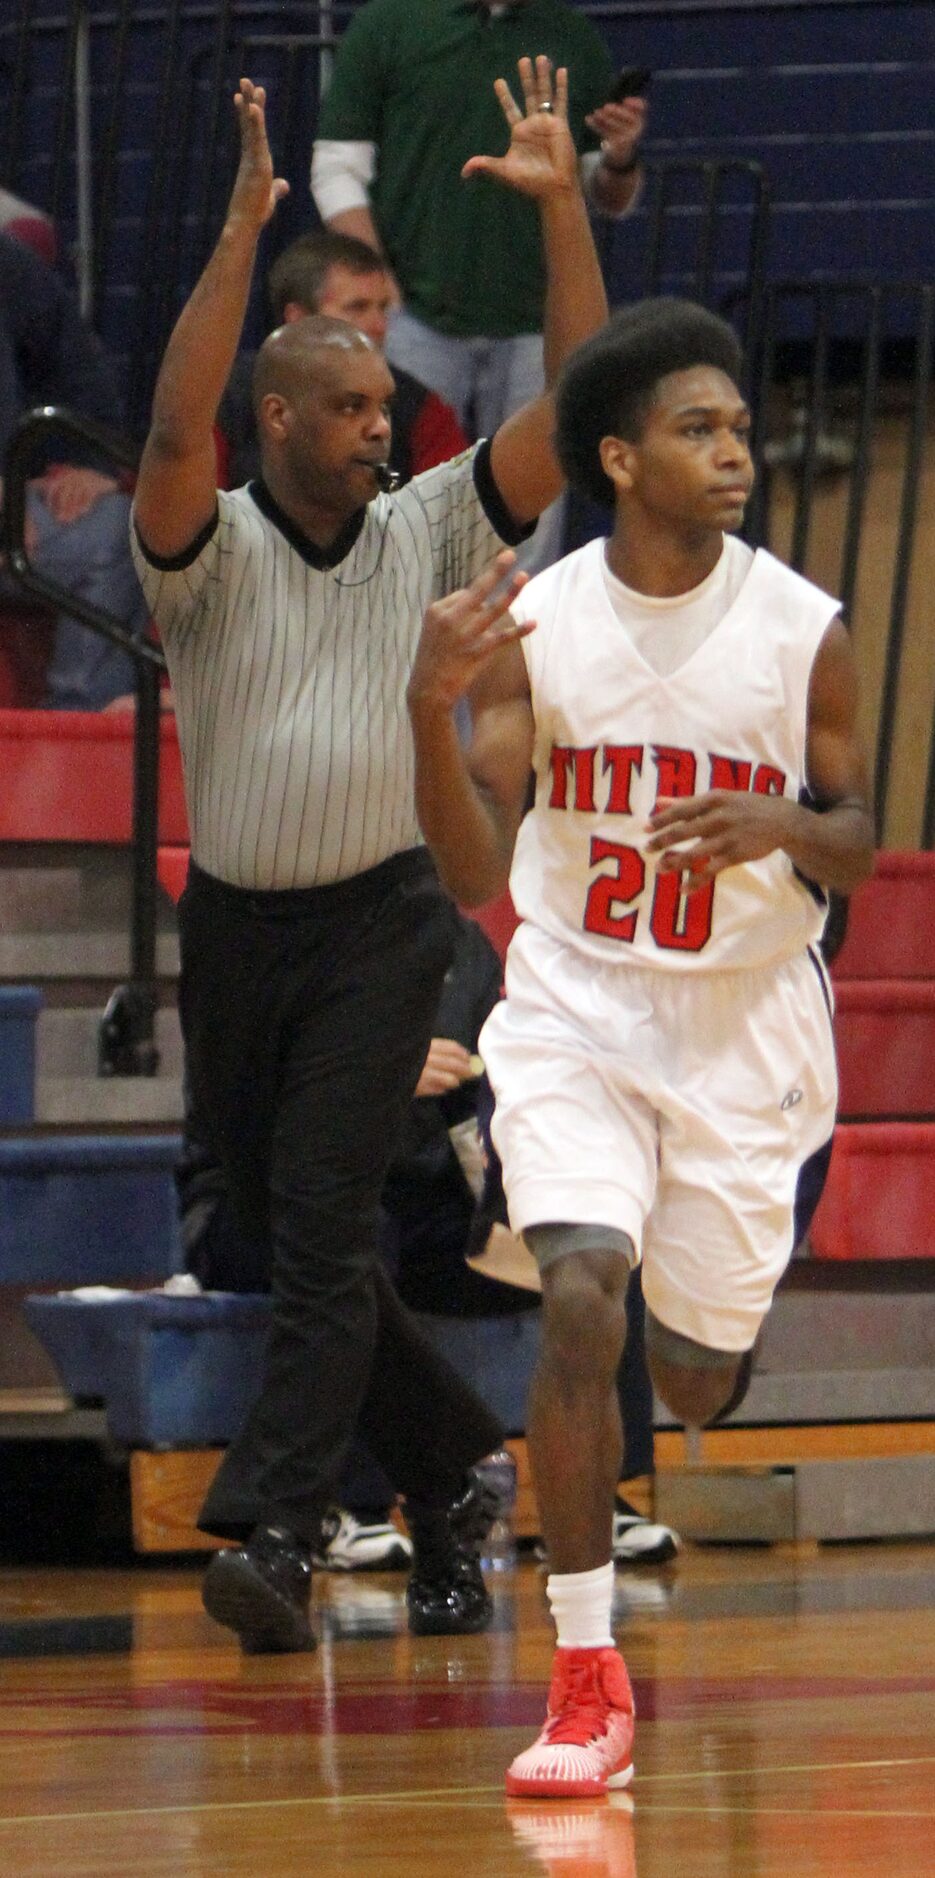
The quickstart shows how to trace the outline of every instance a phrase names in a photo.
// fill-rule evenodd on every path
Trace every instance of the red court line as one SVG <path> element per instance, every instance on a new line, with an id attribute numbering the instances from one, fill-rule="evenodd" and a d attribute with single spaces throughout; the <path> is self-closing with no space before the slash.
<path id="1" fill-rule="evenodd" d="M 529 1726 L 542 1721 L 543 1685 L 525 1683 L 507 1686 L 481 1683 L 412 1688 L 346 1688 L 327 1693 L 308 1684 L 286 1684 L 272 1690 L 182 1680 L 121 1692 L 90 1687 L 78 1694 L 35 1691 L 0 1695 L 0 1736 L 13 1733 L 20 1738 L 130 1738 L 134 1735 L 225 1735 L 246 1729 L 253 1734 L 282 1736 L 309 1733 L 345 1736 L 471 1728 L 484 1729 Z M 935 1692 L 934 1677 L 761 1676 L 749 1678 L 673 1678 L 658 1682 L 634 1680 L 637 1709 L 641 1721 L 684 1719 L 710 1708 L 823 1700 L 853 1700 Z M 23 1711 L 56 1709 L 69 1717 L 60 1727 L 31 1729 L 22 1725 Z M 81 1720 L 82 1712 L 97 1709 L 121 1715 L 129 1725 L 115 1726 Z M 4 1727 L 5 1708 L 21 1718 Z"/>

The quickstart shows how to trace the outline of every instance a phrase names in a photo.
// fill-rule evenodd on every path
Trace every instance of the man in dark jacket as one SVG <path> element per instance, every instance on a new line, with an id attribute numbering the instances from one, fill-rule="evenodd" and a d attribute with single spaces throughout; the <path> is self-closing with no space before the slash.
<path id="1" fill-rule="evenodd" d="M 123 415 L 114 371 L 99 341 L 82 320 L 59 274 L 25 244 L 0 231 L 0 491 L 8 443 L 19 419 L 34 406 L 57 404 L 116 428 Z M 39 463 L 27 495 L 26 546 L 39 571 L 142 634 L 150 617 L 132 563 L 128 539 L 129 498 L 94 448 L 82 449 L 71 437 Z M 52 708 L 98 710 L 134 687 L 133 660 L 75 619 L 63 614 L 57 621 L 45 699 Z M 6 577 L 1 592 L 8 597 L 14 589 Z"/>

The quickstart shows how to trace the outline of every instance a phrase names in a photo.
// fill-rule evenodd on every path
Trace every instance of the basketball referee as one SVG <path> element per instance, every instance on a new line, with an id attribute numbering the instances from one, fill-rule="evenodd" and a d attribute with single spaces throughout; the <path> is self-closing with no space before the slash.
<path id="1" fill-rule="evenodd" d="M 233 493 L 217 492 L 213 424 L 245 318 L 258 235 L 288 186 L 273 176 L 262 91 L 244 79 L 236 98 L 242 155 L 221 237 L 168 342 L 137 485 L 134 547 L 138 571 L 165 647 L 177 714 L 192 844 L 191 872 L 180 906 L 182 1017 L 191 1082 L 245 1230 L 272 1239 L 272 1325 L 259 1398 L 225 1457 L 200 1513 L 201 1528 L 236 1542 L 214 1556 L 204 1580 L 205 1607 L 252 1651 L 311 1648 L 309 1558 L 356 1428 L 404 1496 L 416 1554 L 408 1610 L 415 1631 L 480 1630 L 491 1614 L 477 1559 L 491 1512 L 471 1465 L 501 1441 L 498 1423 L 423 1341 L 417 1328 L 376 1275 L 376 1216 L 387 1163 L 425 1058 L 453 940 L 453 914 L 419 834 L 405 692 L 424 611 L 437 596 L 475 581 L 501 547 L 522 539 L 563 480 L 552 449 L 553 400 L 543 395 L 471 451 L 387 494 L 392 376 L 377 349 L 343 322 L 316 316 L 273 332 L 258 353 L 253 390 L 261 441 L 262 478 Z M 524 108 L 497 82 L 510 136 L 506 156 L 471 158 L 464 175 L 482 171 L 538 200 L 547 263 L 546 354 L 551 382 L 565 357 L 606 319 L 606 302 L 566 120 L 567 77 L 542 59 L 520 63 Z"/>

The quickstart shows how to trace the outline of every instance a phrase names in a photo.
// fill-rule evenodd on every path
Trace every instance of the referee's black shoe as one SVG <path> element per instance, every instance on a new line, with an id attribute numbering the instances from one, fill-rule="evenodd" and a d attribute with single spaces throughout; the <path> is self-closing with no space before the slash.
<path id="1" fill-rule="evenodd" d="M 206 1611 L 215 1621 L 237 1632 L 244 1652 L 254 1654 L 306 1651 L 316 1648 L 316 1639 L 308 1619 L 312 1572 L 310 1549 L 290 1533 L 278 1528 L 257 1527 L 243 1547 L 223 1549 L 213 1556 L 203 1579 L 202 1598 Z"/>
<path id="2" fill-rule="evenodd" d="M 474 1634 L 487 1628 L 493 1613 L 493 1605 L 480 1566 L 481 1547 L 498 1513 L 496 1492 L 471 1470 L 460 1495 L 445 1507 L 430 1506 L 407 1497 L 405 1513 L 414 1548 L 414 1561 L 406 1592 L 410 1632 L 416 1635 Z"/>

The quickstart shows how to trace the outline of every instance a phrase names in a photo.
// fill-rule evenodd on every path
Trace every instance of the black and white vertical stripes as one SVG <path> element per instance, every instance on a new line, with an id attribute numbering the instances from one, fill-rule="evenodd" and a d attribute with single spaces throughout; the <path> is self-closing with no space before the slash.
<path id="1" fill-rule="evenodd" d="M 303 887 L 349 878 L 421 842 L 414 807 L 413 761 L 405 691 L 425 608 L 434 598 L 471 580 L 503 543 L 488 510 L 496 511 L 470 452 L 415 479 L 395 496 L 379 496 L 347 531 L 352 544 L 335 565 L 301 537 L 260 485 L 219 495 L 218 523 L 185 563 L 158 564 L 134 536 L 137 569 L 165 647 L 178 723 L 194 858 L 206 872 L 233 885 L 271 889 Z"/>

